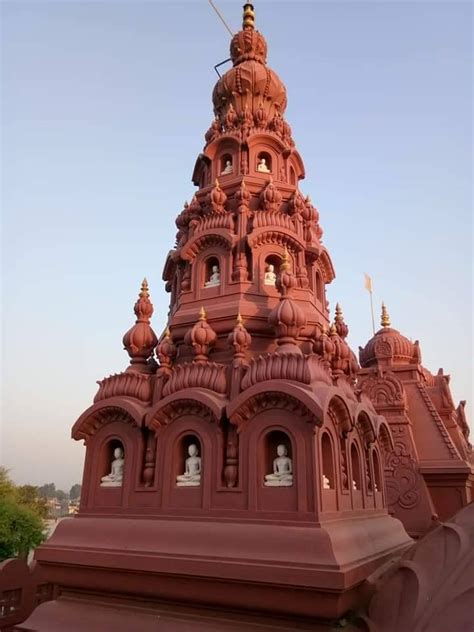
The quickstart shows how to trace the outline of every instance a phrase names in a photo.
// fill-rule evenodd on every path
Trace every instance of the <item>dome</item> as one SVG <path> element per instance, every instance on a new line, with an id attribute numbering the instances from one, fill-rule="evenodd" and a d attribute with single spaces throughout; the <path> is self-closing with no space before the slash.
<path id="1" fill-rule="evenodd" d="M 230 47 L 230 53 L 233 64 L 233 68 L 226 72 L 217 83 L 213 92 L 213 103 L 216 116 L 223 117 L 230 103 L 240 117 L 247 106 L 253 117 L 258 109 L 262 105 L 269 119 L 278 114 L 283 115 L 287 105 L 286 89 L 283 83 L 275 72 L 266 66 L 267 44 L 262 34 L 254 30 L 253 21 L 253 15 L 244 15 L 244 29 L 233 36 Z"/>
<path id="2" fill-rule="evenodd" d="M 366 368 L 376 364 L 417 364 L 421 363 L 421 356 L 418 341 L 414 343 L 404 336 L 397 330 L 390 327 L 390 320 L 385 305 L 382 305 L 382 327 L 368 342 L 364 348 L 359 347 L 359 359 L 362 368 Z"/>

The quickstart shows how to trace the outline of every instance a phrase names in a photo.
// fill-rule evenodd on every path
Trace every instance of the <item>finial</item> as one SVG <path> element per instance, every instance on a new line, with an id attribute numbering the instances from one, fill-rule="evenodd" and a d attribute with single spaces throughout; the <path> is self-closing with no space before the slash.
<path id="1" fill-rule="evenodd" d="M 238 325 L 243 325 L 243 321 L 244 322 L 242 317 L 239 311 L 236 321 Z"/>
<path id="2" fill-rule="evenodd" d="M 242 25 L 244 30 L 254 30 L 255 14 L 254 6 L 250 3 L 246 3 L 243 8 L 243 23 Z"/>
<path id="3" fill-rule="evenodd" d="M 388 313 L 387 309 L 384 303 L 385 302 L 382 302 L 382 306 L 381 325 L 383 327 L 390 327 L 390 317 Z"/>
<path id="4" fill-rule="evenodd" d="M 207 320 L 207 314 L 205 309 L 203 306 L 200 308 L 199 315 L 199 319 L 200 321 L 204 321 Z"/>
<path id="5" fill-rule="evenodd" d="M 335 309 L 336 316 L 336 319 L 342 317 L 343 315 L 342 309 L 339 303 L 337 301 Z"/>
<path id="6" fill-rule="evenodd" d="M 215 181 L 215 186 L 219 188 L 220 186 L 218 178 L 216 178 Z"/>
<path id="7" fill-rule="evenodd" d="M 149 298 L 149 289 L 148 282 L 146 278 L 144 278 L 141 285 L 141 290 L 139 296 L 141 298 Z"/>
<path id="8" fill-rule="evenodd" d="M 291 267 L 289 254 L 287 248 L 285 247 L 280 267 L 280 271 L 285 271 L 290 270 Z"/>

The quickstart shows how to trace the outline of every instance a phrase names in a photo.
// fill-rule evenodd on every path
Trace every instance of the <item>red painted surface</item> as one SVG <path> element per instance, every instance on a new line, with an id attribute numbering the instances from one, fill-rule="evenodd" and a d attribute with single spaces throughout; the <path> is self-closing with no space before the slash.
<path id="1" fill-rule="evenodd" d="M 321 239 L 318 210 L 299 193 L 298 181 L 304 177 L 304 167 L 285 119 L 286 93 L 284 85 L 266 63 L 266 42 L 247 20 L 247 28 L 235 35 L 230 46 L 234 67 L 219 80 L 213 94 L 215 116 L 192 177 L 199 190 L 177 218 L 177 246 L 168 255 L 163 274 L 170 297 L 169 327 L 158 342 L 149 322 L 153 312 L 145 282 L 135 307 L 136 323 L 123 339 L 132 362 L 125 372 L 101 380 L 94 404 L 79 417 L 72 430 L 73 439 L 85 441 L 86 451 L 80 512 L 74 519 L 62 522 L 50 540 L 38 550 L 35 557 L 50 581 L 58 588 L 88 601 L 117 600 L 123 604 L 178 602 L 273 617 L 312 618 L 329 621 L 358 606 L 360 584 L 384 562 L 400 555 L 411 542 L 400 521 L 388 515 L 383 465 L 395 447 L 390 424 L 378 413 L 365 389 L 356 388 L 358 364 L 346 341 L 348 330 L 339 308 L 331 325 L 324 287 L 334 279 L 334 267 Z M 284 443 L 294 466 L 292 487 L 265 487 L 264 476 L 271 473 L 277 445 Z M 65 600 L 42 606 L 32 617 L 35 630 L 57 629 L 68 606 L 72 622 L 75 608 Z M 177 487 L 176 476 L 183 473 L 188 444 L 196 443 L 203 463 L 200 487 Z M 120 444 L 126 454 L 123 487 L 100 487 L 101 477 L 107 474 L 114 448 Z M 279 272 L 275 286 L 263 283 L 269 263 Z M 216 264 L 220 272 L 220 285 L 205 286 Z M 256 170 L 263 157 L 271 173 Z M 230 160 L 233 172 L 221 175 Z"/>

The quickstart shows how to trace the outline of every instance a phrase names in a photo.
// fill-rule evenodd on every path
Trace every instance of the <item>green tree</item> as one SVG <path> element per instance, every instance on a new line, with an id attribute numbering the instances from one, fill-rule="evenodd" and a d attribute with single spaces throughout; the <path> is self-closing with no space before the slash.
<path id="1" fill-rule="evenodd" d="M 71 488 L 69 494 L 70 500 L 77 500 L 80 498 L 82 486 L 79 484 L 74 484 Z"/>
<path id="2" fill-rule="evenodd" d="M 56 495 L 56 488 L 54 483 L 50 483 L 42 486 L 38 488 L 38 491 L 40 495 L 46 498 L 50 499 L 55 497 Z"/>
<path id="3" fill-rule="evenodd" d="M 8 472 L 5 468 L 0 467 L 0 561 L 18 555 L 27 555 L 29 550 L 39 545 L 45 538 L 45 525 L 42 519 L 46 503 L 39 498 L 37 488 L 28 485 L 16 487 L 9 477 Z"/>

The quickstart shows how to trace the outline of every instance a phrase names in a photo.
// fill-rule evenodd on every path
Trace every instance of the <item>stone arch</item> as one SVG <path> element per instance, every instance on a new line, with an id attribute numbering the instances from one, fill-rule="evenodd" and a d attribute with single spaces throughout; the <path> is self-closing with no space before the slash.
<path id="1" fill-rule="evenodd" d="M 140 427 L 144 425 L 144 409 L 140 404 L 118 397 L 112 397 L 94 404 L 81 414 L 73 426 L 71 433 L 73 439 L 86 441 L 97 432 L 100 427 L 106 424 L 115 421 L 119 421 Z"/>
<path id="2" fill-rule="evenodd" d="M 327 428 L 321 431 L 320 440 L 321 468 L 321 483 L 323 489 L 336 489 L 336 463 L 334 446 L 334 442 L 331 434 Z"/>
<path id="3" fill-rule="evenodd" d="M 170 424 L 181 417 L 187 415 L 196 415 L 209 421 L 210 422 L 219 423 L 222 418 L 224 412 L 225 400 L 215 393 L 209 392 L 201 388 L 187 388 L 184 393 L 180 391 L 172 394 L 166 397 L 160 401 L 151 409 L 146 418 L 145 423 L 147 427 L 158 432 L 161 428 Z"/>

